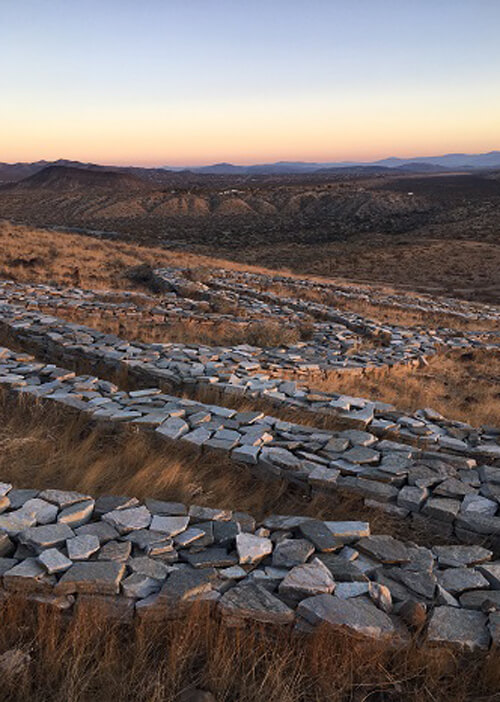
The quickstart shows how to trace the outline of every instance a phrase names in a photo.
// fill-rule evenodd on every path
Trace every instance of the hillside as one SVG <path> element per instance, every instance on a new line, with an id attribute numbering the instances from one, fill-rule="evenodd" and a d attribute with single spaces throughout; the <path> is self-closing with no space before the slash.
<path id="1" fill-rule="evenodd" d="M 146 187 L 144 182 L 139 178 L 130 174 L 103 170 L 98 170 L 59 165 L 51 165 L 45 167 L 17 183 L 5 187 L 16 190 L 27 190 L 48 189 L 56 192 L 68 190 L 89 189 L 114 189 L 135 190 Z"/>

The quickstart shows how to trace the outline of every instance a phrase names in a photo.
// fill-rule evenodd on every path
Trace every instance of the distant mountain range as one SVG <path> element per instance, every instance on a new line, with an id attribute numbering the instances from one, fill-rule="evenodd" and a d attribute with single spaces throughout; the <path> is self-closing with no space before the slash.
<path id="1" fill-rule="evenodd" d="M 43 171 L 40 184 L 36 179 L 27 183 L 28 187 L 42 187 L 42 182 L 49 186 L 55 185 L 56 178 L 66 188 L 77 187 L 92 183 L 95 187 L 117 185 L 126 186 L 127 180 L 110 177 L 113 173 L 133 175 L 137 180 L 148 181 L 157 184 L 176 182 L 182 182 L 190 178 L 190 174 L 211 176 L 294 175 L 323 174 L 345 172 L 367 176 L 394 172 L 419 173 L 500 169 L 500 150 L 482 154 L 446 154 L 441 156 L 419 157 L 407 159 L 392 157 L 370 162 L 343 161 L 339 162 L 325 162 L 281 161 L 273 163 L 249 165 L 242 165 L 223 163 L 197 167 L 174 167 L 168 166 L 153 168 L 131 166 L 125 167 L 66 160 L 8 163 L 0 163 L 0 184 L 20 182 Z M 78 176 L 77 170 L 84 170 L 105 175 L 88 178 Z M 128 181 L 129 187 L 134 185 L 133 181 Z M 55 171 L 46 170 L 52 168 L 59 169 Z M 72 169 L 65 172 L 60 169 Z"/>
<path id="2" fill-rule="evenodd" d="M 196 167 L 178 167 L 164 166 L 166 170 L 179 171 L 187 170 L 197 173 L 224 175 L 310 173 L 321 171 L 344 169 L 395 169 L 417 171 L 431 171 L 485 169 L 500 168 L 500 151 L 493 151 L 483 154 L 467 154 L 459 153 L 436 156 L 407 158 L 390 157 L 371 162 L 343 161 L 339 162 L 324 162 L 281 161 L 272 163 L 249 165 L 237 165 L 229 163 L 219 163 L 211 165 Z"/>

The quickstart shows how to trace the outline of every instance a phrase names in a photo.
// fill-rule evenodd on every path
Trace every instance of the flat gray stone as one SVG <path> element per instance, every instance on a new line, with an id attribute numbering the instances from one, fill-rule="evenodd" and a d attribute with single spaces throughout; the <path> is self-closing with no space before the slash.
<path id="1" fill-rule="evenodd" d="M 74 537 L 74 533 L 68 525 L 64 524 L 55 524 L 29 528 L 22 532 L 19 536 L 20 543 L 30 546 L 39 552 L 47 548 L 56 547 L 64 544 L 69 539 Z"/>
<path id="2" fill-rule="evenodd" d="M 54 583 L 53 576 L 47 575 L 46 570 L 38 560 L 30 557 L 17 564 L 3 575 L 3 582 L 5 589 L 10 590 L 24 592 L 46 592 L 51 591 Z"/>
<path id="3" fill-rule="evenodd" d="M 39 494 L 39 498 L 41 499 L 57 505 L 61 509 L 63 509 L 79 502 L 91 499 L 91 497 L 77 492 L 54 489 L 48 489 L 43 491 Z"/>
<path id="4" fill-rule="evenodd" d="M 273 546 L 271 539 L 261 537 L 246 533 L 241 533 L 236 536 L 236 547 L 240 564 L 254 564 L 260 562 L 261 560 L 272 552 Z"/>
<path id="5" fill-rule="evenodd" d="M 362 537 L 366 537 L 370 535 L 370 526 L 368 522 L 356 521 L 326 521 L 325 524 L 339 542 L 346 544 L 356 541 Z"/>
<path id="6" fill-rule="evenodd" d="M 81 526 L 89 521 L 92 516 L 94 508 L 94 500 L 86 500 L 70 506 L 61 511 L 58 516 L 58 522 L 66 524 L 73 528 Z"/>
<path id="7" fill-rule="evenodd" d="M 312 543 L 319 552 L 330 552 L 339 549 L 341 545 L 332 532 L 324 522 L 316 520 L 310 520 L 300 524 L 299 529 L 300 532 L 304 538 Z"/>
<path id="8" fill-rule="evenodd" d="M 120 583 L 125 573 L 125 565 L 117 562 L 95 561 L 83 561 L 78 563 L 73 564 L 70 569 L 65 572 L 53 590 L 57 594 L 67 594 L 80 593 L 110 595 L 114 595 L 119 594 Z"/>
<path id="9" fill-rule="evenodd" d="M 223 618 L 232 623 L 236 623 L 240 620 L 248 620 L 279 625 L 292 624 L 295 612 L 261 585 L 250 583 L 236 586 L 225 593 L 219 601 L 218 608 Z"/>
<path id="10" fill-rule="evenodd" d="M 388 564 L 394 564 L 407 563 L 410 559 L 407 545 L 391 536 L 381 535 L 373 535 L 361 538 L 356 544 L 356 548 L 379 561 Z"/>
<path id="11" fill-rule="evenodd" d="M 304 564 L 314 552 L 314 546 L 308 541 L 304 539 L 285 539 L 275 547 L 272 557 L 272 563 L 274 567 L 289 568 L 299 565 Z"/>
<path id="12" fill-rule="evenodd" d="M 490 563 L 481 565 L 478 566 L 478 570 L 489 582 L 491 587 L 496 590 L 500 590 L 500 561 Z"/>
<path id="13" fill-rule="evenodd" d="M 316 625 L 325 622 L 336 628 L 341 628 L 360 635 L 378 639 L 392 636 L 396 633 L 394 625 L 389 616 L 374 605 L 370 600 L 362 598 L 344 599 L 328 594 L 322 594 L 304 600 L 298 605 L 297 613 L 312 625 Z"/>
<path id="14" fill-rule="evenodd" d="M 49 574 L 64 572 L 72 565 L 72 561 L 68 558 L 56 548 L 44 550 L 39 556 L 38 559 Z"/>
<path id="15" fill-rule="evenodd" d="M 444 567 L 454 567 L 469 566 L 483 563 L 489 561 L 493 555 L 492 551 L 480 546 L 472 545 L 452 545 L 448 546 L 436 546 L 432 549 L 438 560 L 439 566 Z"/>
<path id="16" fill-rule="evenodd" d="M 459 567 L 461 568 L 450 568 L 439 574 L 439 582 L 443 588 L 454 595 L 470 590 L 485 589 L 489 587 L 489 581 L 476 569 Z"/>
<path id="17" fill-rule="evenodd" d="M 311 563 L 302 564 L 291 569 L 281 582 L 279 588 L 279 593 L 282 597 L 292 601 L 298 601 L 303 598 L 325 593 L 332 593 L 335 587 L 335 583 L 328 568 L 316 557 Z"/>
<path id="18" fill-rule="evenodd" d="M 180 554 L 184 560 L 197 569 L 199 568 L 216 567 L 229 567 L 237 564 L 238 562 L 236 555 L 230 554 L 223 548 L 208 548 L 201 551 L 192 553 L 190 552 L 181 551 Z"/>
<path id="19" fill-rule="evenodd" d="M 107 522 L 117 530 L 121 534 L 126 534 L 136 530 L 147 528 L 150 524 L 151 520 L 151 514 L 145 506 L 115 510 L 111 512 L 107 513 L 102 516 L 102 520 Z"/>
<path id="20" fill-rule="evenodd" d="M 132 549 L 132 545 L 130 541 L 123 541 L 111 540 L 104 544 L 100 549 L 98 555 L 98 560 L 125 562 L 128 560 Z"/>
<path id="21" fill-rule="evenodd" d="M 122 591 L 124 596 L 139 599 L 147 597 L 156 592 L 158 592 L 161 586 L 161 582 L 143 574 L 133 573 L 132 574 L 123 580 L 122 580 L 121 585 Z"/>
<path id="22" fill-rule="evenodd" d="M 159 560 L 145 556 L 142 557 L 136 557 L 129 560 L 127 564 L 133 572 L 144 575 L 159 581 L 165 580 L 170 570 L 170 568 Z"/>
<path id="23" fill-rule="evenodd" d="M 158 601 L 169 606 L 174 606 L 179 602 L 189 600 L 207 593 L 211 591 L 214 581 L 217 576 L 217 572 L 213 568 L 209 568 L 198 570 L 191 568 L 185 568 L 174 571 L 170 573 L 159 594 Z"/>
<path id="24" fill-rule="evenodd" d="M 45 525 L 56 521 L 59 510 L 57 506 L 39 498 L 33 498 L 25 501 L 20 509 L 21 512 L 28 514 L 33 517 L 38 525 Z"/>
<path id="25" fill-rule="evenodd" d="M 445 606 L 439 606 L 434 609 L 430 621 L 427 634 L 428 642 L 451 644 L 468 651 L 487 650 L 490 642 L 490 637 L 487 625 L 487 616 L 480 612 Z"/>
<path id="26" fill-rule="evenodd" d="M 67 540 L 66 544 L 69 558 L 73 561 L 89 560 L 90 556 L 98 551 L 100 547 L 100 542 L 97 536 L 93 535 L 81 535 Z"/>
<path id="27" fill-rule="evenodd" d="M 190 520 L 188 516 L 164 516 L 154 515 L 151 522 L 151 530 L 165 534 L 165 536 L 170 538 L 182 533 L 187 529 Z"/>

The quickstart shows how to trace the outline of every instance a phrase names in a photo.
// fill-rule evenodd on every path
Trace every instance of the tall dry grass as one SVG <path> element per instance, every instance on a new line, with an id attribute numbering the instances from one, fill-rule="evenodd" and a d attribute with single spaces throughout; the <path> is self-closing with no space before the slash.
<path id="1" fill-rule="evenodd" d="M 134 496 L 140 499 L 150 497 L 248 512 L 259 520 L 272 513 L 309 515 L 313 518 L 332 520 L 362 519 L 369 521 L 373 532 L 387 533 L 425 543 L 434 543 L 433 534 L 416 530 L 410 522 L 391 518 L 385 514 L 365 507 L 361 499 L 338 492 L 312 495 L 299 486 L 252 472 L 248 466 L 235 464 L 224 452 L 199 452 L 183 442 L 167 442 L 151 433 L 106 423 L 95 425 L 79 413 L 28 398 L 15 398 L 0 390 L 0 479 L 21 487 L 77 490 L 93 496 L 112 494 Z"/>
<path id="2" fill-rule="evenodd" d="M 483 425 L 500 427 L 500 352 L 477 349 L 473 351 L 452 352 L 429 358 L 429 366 L 409 371 L 403 368 L 395 368 L 388 372 L 367 373 L 356 376 L 350 374 L 334 375 L 325 380 L 314 383 L 319 389 L 364 397 L 393 404 L 399 409 L 411 412 L 424 407 L 432 407 L 448 418 L 462 421 L 477 427 Z"/>
<path id="3" fill-rule="evenodd" d="M 190 694 L 194 688 L 212 692 L 217 702 L 374 702 L 493 702 L 498 699 L 500 676 L 497 653 L 464 656 L 449 649 L 435 649 L 413 643 L 399 650 L 383 644 L 358 639 L 341 632 L 322 629 L 310 636 L 252 625 L 236 630 L 228 628 L 209 614 L 206 606 L 194 606 L 185 620 L 128 624 L 112 623 L 103 619 L 99 605 L 86 604 L 69 620 L 43 606 L 33 607 L 15 599 L 0 606 L 0 652 L 16 649 L 29 654 L 30 661 L 25 671 L 16 676 L 3 675 L 1 698 L 7 702 L 109 702 L 177 702 L 197 699 Z"/>

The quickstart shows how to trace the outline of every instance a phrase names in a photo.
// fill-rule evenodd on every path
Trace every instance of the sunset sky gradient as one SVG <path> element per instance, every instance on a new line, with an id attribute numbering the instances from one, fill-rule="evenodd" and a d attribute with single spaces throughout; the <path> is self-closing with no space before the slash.
<path id="1" fill-rule="evenodd" d="M 369 160 L 392 155 L 408 157 L 457 151 L 478 152 L 500 148 L 500 0 L 0 0 L 0 162 L 65 158 L 104 163 L 150 165 L 192 165 L 224 161 L 254 163 L 281 160 Z"/>

